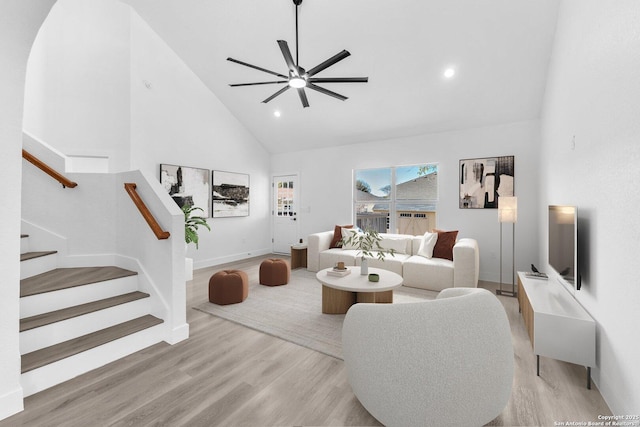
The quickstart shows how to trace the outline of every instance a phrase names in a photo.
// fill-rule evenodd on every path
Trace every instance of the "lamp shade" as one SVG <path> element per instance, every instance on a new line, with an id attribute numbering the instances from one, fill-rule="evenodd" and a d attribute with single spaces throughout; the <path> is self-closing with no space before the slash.
<path id="1" fill-rule="evenodd" d="M 517 197 L 499 197 L 498 202 L 498 214 L 500 223 L 517 223 Z"/>

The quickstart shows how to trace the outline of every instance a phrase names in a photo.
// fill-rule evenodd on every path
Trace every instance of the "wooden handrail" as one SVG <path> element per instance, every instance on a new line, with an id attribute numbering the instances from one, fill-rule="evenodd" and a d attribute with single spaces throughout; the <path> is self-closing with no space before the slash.
<path id="1" fill-rule="evenodd" d="M 124 185 L 125 189 L 144 218 L 156 236 L 158 240 L 166 239 L 170 237 L 170 233 L 163 230 L 145 204 L 139 196 L 136 190 L 137 185 L 134 183 L 125 183 Z"/>
<path id="2" fill-rule="evenodd" d="M 77 183 L 72 181 L 65 177 L 37 158 L 30 153 L 23 149 L 22 150 L 22 157 L 59 182 L 64 187 L 75 188 L 77 185 Z"/>

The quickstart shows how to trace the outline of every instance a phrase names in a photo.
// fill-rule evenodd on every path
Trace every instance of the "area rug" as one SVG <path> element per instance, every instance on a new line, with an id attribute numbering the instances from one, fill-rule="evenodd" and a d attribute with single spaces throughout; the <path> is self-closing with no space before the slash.
<path id="1" fill-rule="evenodd" d="M 270 287 L 250 282 L 248 298 L 241 303 L 222 306 L 207 302 L 194 307 L 194 309 L 238 323 L 245 326 L 320 352 L 342 360 L 341 334 L 344 315 L 323 314 L 321 310 L 322 294 L 322 285 L 316 280 L 315 273 L 302 269 L 292 271 L 290 283 L 283 286 Z M 394 291 L 394 304 L 411 303 L 435 299 L 438 292 L 402 287 Z"/>

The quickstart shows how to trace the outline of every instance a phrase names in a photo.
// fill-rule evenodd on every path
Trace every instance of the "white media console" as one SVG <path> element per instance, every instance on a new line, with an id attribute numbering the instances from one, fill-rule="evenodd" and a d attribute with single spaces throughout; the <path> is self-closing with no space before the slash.
<path id="1" fill-rule="evenodd" d="M 587 367 L 587 387 L 591 389 L 591 367 L 595 366 L 596 336 L 595 321 L 569 292 L 556 280 L 548 279 L 528 278 L 524 272 L 518 272 L 518 301 L 533 348 L 534 353 L 537 357 L 537 374 L 540 375 L 540 356 L 546 357 L 582 365 Z"/>

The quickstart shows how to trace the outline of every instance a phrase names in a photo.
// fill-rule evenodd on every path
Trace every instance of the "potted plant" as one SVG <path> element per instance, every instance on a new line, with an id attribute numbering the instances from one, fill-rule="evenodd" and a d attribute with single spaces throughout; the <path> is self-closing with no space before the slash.
<path id="1" fill-rule="evenodd" d="M 392 249 L 385 250 L 380 244 L 382 238 L 378 232 L 371 228 L 367 228 L 364 232 L 348 229 L 348 235 L 350 236 L 342 238 L 342 246 L 354 247 L 358 250 L 361 257 L 361 275 L 368 275 L 368 268 L 367 257 L 372 258 L 376 258 L 383 261 L 387 254 L 394 256 L 395 251 Z"/>
<path id="2" fill-rule="evenodd" d="M 185 220 L 185 240 L 186 244 L 195 243 L 197 250 L 198 248 L 198 227 L 203 226 L 207 228 L 210 232 L 211 229 L 205 218 L 201 216 L 197 216 L 192 213 L 198 210 L 203 211 L 203 209 L 195 206 L 184 205 L 181 208 L 184 214 Z"/>

